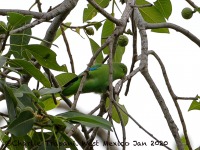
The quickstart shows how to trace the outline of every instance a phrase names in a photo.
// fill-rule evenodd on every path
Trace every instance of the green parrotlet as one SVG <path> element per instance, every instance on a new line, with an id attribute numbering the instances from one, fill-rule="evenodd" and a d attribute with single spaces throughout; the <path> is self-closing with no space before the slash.
<path id="1" fill-rule="evenodd" d="M 109 65 L 107 64 L 95 64 L 90 68 L 85 82 L 82 90 L 82 93 L 87 93 L 91 92 L 100 93 L 105 93 L 109 86 Z M 76 94 L 77 91 L 79 87 L 83 74 L 83 73 L 74 78 L 66 84 L 64 85 L 62 93 L 65 96 L 69 96 L 75 94 Z M 119 79 L 121 79 L 126 75 L 127 71 L 127 66 L 122 63 L 113 62 L 113 81 Z"/>

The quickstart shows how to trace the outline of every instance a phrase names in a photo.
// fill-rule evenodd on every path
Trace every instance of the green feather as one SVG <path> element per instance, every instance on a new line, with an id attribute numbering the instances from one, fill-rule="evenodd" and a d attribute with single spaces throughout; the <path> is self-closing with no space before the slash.
<path id="1" fill-rule="evenodd" d="M 88 73 L 87 78 L 84 84 L 82 91 L 82 93 L 87 93 L 91 92 L 100 93 L 104 93 L 108 89 L 109 83 L 109 65 L 107 64 L 96 64 L 91 67 L 89 72 Z M 75 94 L 76 94 L 77 91 L 79 87 L 83 74 L 80 74 L 80 75 L 76 77 L 70 81 L 65 85 L 64 85 L 62 93 L 63 95 L 68 96 Z M 127 68 L 124 64 L 120 63 L 113 63 L 113 81 L 119 79 L 123 78 L 126 74 L 127 72 Z"/>

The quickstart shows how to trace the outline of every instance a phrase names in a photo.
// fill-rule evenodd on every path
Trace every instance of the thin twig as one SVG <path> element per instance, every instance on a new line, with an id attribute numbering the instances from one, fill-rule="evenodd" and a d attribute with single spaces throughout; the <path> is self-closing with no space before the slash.
<path id="1" fill-rule="evenodd" d="M 60 4 L 62 5 L 60 5 L 56 8 L 47 13 L 43 13 L 42 17 L 40 19 L 36 20 L 31 23 L 30 23 L 18 28 L 11 31 L 10 32 L 11 34 L 16 33 L 22 32 L 23 31 L 29 28 L 31 28 L 43 22 L 45 22 L 52 19 L 61 14 L 63 14 L 67 16 L 76 5 L 78 1 L 79 0 L 65 0 Z"/>
<path id="2" fill-rule="evenodd" d="M 195 8 L 199 8 L 194 2 L 190 0 L 186 0 L 191 6 Z"/>
<path id="3" fill-rule="evenodd" d="M 148 7 L 152 7 L 154 5 L 150 4 L 146 4 L 142 5 L 135 5 L 132 7 L 143 8 Z"/>
<path id="4" fill-rule="evenodd" d="M 140 72 L 141 68 L 139 67 L 134 70 L 122 80 L 119 80 L 116 84 L 114 88 L 115 93 L 119 93 L 120 88 L 124 82 L 125 82 L 131 78 L 139 72 Z"/>
<path id="5" fill-rule="evenodd" d="M 136 64 L 138 54 L 137 53 L 137 30 L 135 22 L 133 19 L 134 17 L 134 12 L 132 12 L 131 20 L 132 24 L 133 38 L 133 51 L 132 62 L 130 70 L 130 74 L 132 72 L 135 66 L 135 62 Z M 133 78 L 130 78 L 127 83 L 126 88 L 125 94 L 127 97 L 127 95 L 129 91 L 131 80 Z"/>
<path id="6" fill-rule="evenodd" d="M 62 34 L 63 39 L 66 46 L 67 51 L 70 61 L 72 73 L 75 73 L 74 63 L 70 48 L 67 38 L 65 34 L 64 29 L 62 26 L 62 24 L 60 27 Z"/>
<path id="7" fill-rule="evenodd" d="M 3 129 L 8 128 L 8 125 L 3 125 L 5 126 L 1 126 L 0 129 Z"/>
<path id="8" fill-rule="evenodd" d="M 9 32 L 8 31 L 5 35 L 5 37 L 3 39 L 2 47 L 1 48 L 1 52 L 3 52 L 6 46 L 7 41 L 9 36 Z"/>
<path id="9" fill-rule="evenodd" d="M 116 24 L 116 25 L 120 25 L 121 23 L 119 20 L 115 18 L 110 14 L 102 8 L 93 0 L 87 0 L 94 8 L 98 10 L 98 12 L 99 12 L 112 22 Z"/>
<path id="10" fill-rule="evenodd" d="M 82 28 L 83 29 L 90 26 L 93 26 L 99 23 L 106 21 L 106 19 L 104 19 L 104 20 L 96 22 L 92 22 L 85 25 L 77 26 L 70 26 L 72 25 L 69 26 L 63 23 L 62 26 L 66 27 L 67 28 L 75 29 L 80 28 L 81 29 Z"/>
<path id="11" fill-rule="evenodd" d="M 181 33 L 191 40 L 195 43 L 200 47 L 200 39 L 193 34 L 189 31 L 180 26 L 177 25 L 172 23 L 158 23 L 154 24 L 150 23 L 144 23 L 146 29 L 153 29 L 166 28 L 170 28 L 175 30 Z"/>
<path id="12" fill-rule="evenodd" d="M 86 139 L 87 141 L 89 138 L 89 133 L 87 132 L 87 128 L 83 125 L 81 125 L 82 131 L 83 132 Z"/>
<path id="13" fill-rule="evenodd" d="M 28 10 L 30 11 L 36 4 L 36 2 L 34 2 L 30 7 Z"/>
<path id="14" fill-rule="evenodd" d="M 0 116 L 9 117 L 8 115 L 0 112 Z"/>
<path id="15" fill-rule="evenodd" d="M 116 105 L 116 101 L 112 101 L 113 104 L 115 108 L 120 119 L 121 126 L 122 130 L 123 138 L 123 143 L 126 143 L 126 133 L 125 126 L 121 112 L 119 110 L 118 106 Z M 126 144 L 124 144 L 122 145 L 123 149 L 124 150 L 126 149 Z"/>
<path id="16" fill-rule="evenodd" d="M 39 12 L 42 12 L 42 7 L 41 9 L 42 2 L 41 4 L 40 0 L 36 0 L 36 1 L 38 8 Z"/>
<path id="17" fill-rule="evenodd" d="M 0 72 L 0 75 L 4 77 L 5 78 L 9 78 L 9 79 L 17 81 L 19 85 L 21 84 L 21 80 L 15 77 L 13 77 L 3 73 L 4 72 Z"/>
<path id="18" fill-rule="evenodd" d="M 198 100 L 198 97 L 181 97 L 177 96 L 177 98 L 176 96 L 177 100 Z"/>

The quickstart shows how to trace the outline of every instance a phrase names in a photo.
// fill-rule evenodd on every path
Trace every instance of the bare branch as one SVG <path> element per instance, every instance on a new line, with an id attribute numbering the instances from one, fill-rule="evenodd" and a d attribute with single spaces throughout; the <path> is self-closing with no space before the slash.
<path id="1" fill-rule="evenodd" d="M 124 80 L 121 80 L 117 82 L 114 88 L 115 93 L 119 93 L 120 88 L 124 82 L 128 80 L 138 73 L 141 69 L 139 66 L 138 68 L 137 68 L 131 72 L 128 76 L 126 76 Z"/>
<path id="2" fill-rule="evenodd" d="M 123 143 L 126 143 L 126 133 L 125 126 L 122 116 L 121 111 L 120 113 L 119 108 L 117 104 L 116 105 L 116 101 L 112 101 L 113 104 L 116 110 L 120 120 L 122 130 L 123 138 Z M 126 149 L 126 144 L 124 144 L 122 145 L 123 149 L 124 150 Z"/>
<path id="3" fill-rule="evenodd" d="M 31 28 L 41 23 L 49 20 L 61 14 L 65 14 L 67 16 L 76 5 L 78 1 L 79 0 L 64 0 L 59 6 L 47 13 L 44 14 L 46 15 L 43 15 L 41 19 L 33 21 L 32 23 L 25 25 L 19 28 L 15 29 L 9 32 L 12 33 L 10 34 L 21 32 L 28 28 Z"/>
<path id="4" fill-rule="evenodd" d="M 21 84 L 20 81 L 21 83 L 20 79 L 19 79 L 15 77 L 10 76 L 2 72 L 0 72 L 0 75 L 5 78 L 9 78 L 9 79 L 17 81 L 19 85 Z"/>
<path id="5" fill-rule="evenodd" d="M 187 130 L 183 115 L 182 116 L 182 112 L 177 101 L 177 97 L 172 89 L 171 85 L 168 78 L 165 67 L 163 63 L 157 54 L 153 51 L 149 51 L 149 54 L 151 54 L 156 58 L 159 63 L 161 67 L 161 68 L 165 81 L 166 84 L 169 92 L 173 100 L 179 115 L 180 120 L 183 128 L 184 134 L 188 148 L 191 150 L 192 150 L 192 149 L 189 139 L 187 132 Z"/>
<path id="6" fill-rule="evenodd" d="M 199 38 L 198 38 L 193 34 L 189 31 L 185 29 L 180 26 L 176 25 L 172 23 L 158 23 L 154 24 L 150 23 L 145 23 L 145 28 L 148 29 L 153 29 L 166 28 L 170 28 L 175 30 L 183 34 L 188 38 L 195 43 L 200 47 L 200 42 Z"/>
<path id="7" fill-rule="evenodd" d="M 102 8 L 93 0 L 86 0 L 96 9 L 109 20 L 116 24 L 116 25 L 120 25 L 122 23 L 117 19 L 113 17 L 113 16 L 108 13 Z"/>
<path id="8" fill-rule="evenodd" d="M 8 115 L 0 112 L 0 116 L 6 117 L 10 117 Z"/>
<path id="9" fill-rule="evenodd" d="M 194 8 L 199 8 L 194 2 L 190 0 L 185 0 Z"/>
<path id="10" fill-rule="evenodd" d="M 12 12 L 19 13 L 25 15 L 31 15 L 34 17 L 32 18 L 40 19 L 47 14 L 45 13 L 38 12 L 25 10 L 13 9 L 0 9 L 0 15 L 3 16 L 7 16 L 8 14 L 8 12 Z"/>
<path id="11" fill-rule="evenodd" d="M 135 66 L 135 62 L 136 64 L 138 54 L 137 53 L 137 30 L 135 22 L 135 20 L 133 20 L 134 14 L 134 12 L 132 12 L 131 21 L 132 25 L 133 39 L 132 38 L 133 44 L 133 51 L 132 62 L 130 70 L 130 74 L 132 72 Z M 129 91 L 131 80 L 131 78 L 130 78 L 127 83 L 126 88 L 125 95 L 127 95 Z"/>
<path id="12" fill-rule="evenodd" d="M 181 97 L 177 96 L 177 98 L 176 96 L 177 100 L 198 100 L 198 98 L 196 97 Z"/>
<path id="13" fill-rule="evenodd" d="M 172 134 L 176 142 L 177 146 L 179 150 L 183 150 L 184 149 L 182 144 L 181 139 L 178 132 L 178 129 L 167 107 L 161 94 L 159 90 L 155 84 L 148 71 L 148 41 L 145 27 L 146 27 L 145 22 L 142 17 L 138 9 L 133 9 L 135 10 L 134 17 L 135 20 L 139 29 L 140 34 L 141 38 L 141 58 L 140 67 L 142 68 L 141 71 L 142 74 L 148 83 L 152 90 L 160 106 L 165 117 Z"/>
<path id="14" fill-rule="evenodd" d="M 38 8 L 39 12 L 42 12 L 42 7 L 41 9 L 42 2 L 41 4 L 40 0 L 36 0 L 36 1 Z"/>
<path id="15" fill-rule="evenodd" d="M 75 73 L 74 63 L 70 48 L 67 38 L 65 34 L 64 29 L 62 26 L 62 24 L 60 27 L 62 34 L 63 39 L 66 46 L 67 51 L 70 61 L 72 72 L 73 73 Z"/>
<path id="16" fill-rule="evenodd" d="M 167 121 L 168 125 L 175 140 L 178 148 L 179 150 L 183 150 L 184 149 L 182 144 L 181 139 L 178 133 L 178 129 L 172 117 L 171 116 L 169 111 L 161 94 L 159 90 L 155 84 L 148 71 L 149 70 L 146 70 L 142 72 L 142 74 L 148 83 L 152 90 L 160 106 Z"/>

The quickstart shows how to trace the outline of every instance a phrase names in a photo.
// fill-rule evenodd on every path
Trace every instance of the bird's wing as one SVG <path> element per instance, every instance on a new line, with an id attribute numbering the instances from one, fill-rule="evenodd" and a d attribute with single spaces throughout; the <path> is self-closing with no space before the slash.
<path id="1" fill-rule="evenodd" d="M 92 66 L 91 66 L 89 70 L 90 71 L 94 71 L 99 69 L 102 65 L 103 64 L 96 64 Z"/>
<path id="2" fill-rule="evenodd" d="M 75 82 L 80 79 L 83 75 L 83 72 L 71 80 L 62 87 L 65 87 L 66 88 L 70 86 Z M 89 75 L 88 78 L 92 78 L 91 74 L 90 73 L 91 72 L 99 69 L 102 65 L 103 64 L 96 64 L 92 66 L 89 68 Z"/>
<path id="3" fill-rule="evenodd" d="M 78 80 L 79 78 L 79 76 L 77 76 L 71 80 L 64 85 L 63 87 L 67 88 L 68 87 Z"/>

